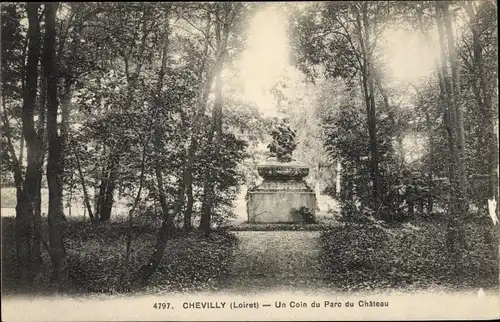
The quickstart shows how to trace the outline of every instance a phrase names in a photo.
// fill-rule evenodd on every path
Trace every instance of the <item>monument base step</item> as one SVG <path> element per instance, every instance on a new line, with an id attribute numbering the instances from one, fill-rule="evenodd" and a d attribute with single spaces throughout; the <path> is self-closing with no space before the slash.
<path id="1" fill-rule="evenodd" d="M 250 223 L 246 222 L 241 224 L 232 226 L 229 227 L 229 230 L 234 231 L 322 231 L 327 230 L 332 226 L 325 224 L 316 224 L 294 223 Z"/>

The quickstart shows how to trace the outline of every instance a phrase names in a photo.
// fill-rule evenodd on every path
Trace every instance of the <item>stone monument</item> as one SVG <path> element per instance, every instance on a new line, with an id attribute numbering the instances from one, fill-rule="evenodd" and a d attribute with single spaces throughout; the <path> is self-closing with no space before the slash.
<path id="1" fill-rule="evenodd" d="M 295 133 L 288 125 L 287 119 L 277 122 L 271 134 L 273 140 L 268 146 L 270 156 L 268 158 L 265 163 L 260 164 L 257 168 L 259 175 L 264 179 L 261 184 L 251 189 L 247 193 L 247 205 L 248 223 L 294 223 L 303 222 L 305 219 L 297 212 L 302 207 L 306 207 L 314 216 L 316 208 L 316 197 L 314 192 L 303 179 L 309 174 L 309 167 L 304 163 L 297 161 L 292 158 L 292 153 L 296 146 Z"/>

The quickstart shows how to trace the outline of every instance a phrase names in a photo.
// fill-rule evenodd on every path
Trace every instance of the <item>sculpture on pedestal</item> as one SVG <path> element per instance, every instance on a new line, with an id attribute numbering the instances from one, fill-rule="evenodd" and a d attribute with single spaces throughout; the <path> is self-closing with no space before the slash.
<path id="1" fill-rule="evenodd" d="M 247 196 L 247 210 L 249 223 L 287 223 L 304 222 L 304 218 L 297 215 L 297 210 L 306 208 L 310 210 L 313 216 L 316 208 L 316 198 L 314 192 L 303 179 L 309 174 L 309 167 L 305 164 L 293 159 L 292 154 L 297 145 L 295 137 L 295 133 L 290 127 L 286 119 L 276 123 L 271 135 L 273 140 L 268 146 L 270 158 L 267 159 L 265 163 L 259 165 L 257 168 L 259 174 L 264 180 L 260 185 L 248 191 Z"/>

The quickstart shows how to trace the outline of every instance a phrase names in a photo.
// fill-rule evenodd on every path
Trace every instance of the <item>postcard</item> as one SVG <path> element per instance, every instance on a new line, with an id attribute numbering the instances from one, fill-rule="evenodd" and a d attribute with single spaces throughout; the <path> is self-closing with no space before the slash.
<path id="1" fill-rule="evenodd" d="M 1 212 L 2 319 L 6 321 L 114 321 L 443 320 L 500 318 L 498 106 L 498 22 L 496 1 L 438 1 L 246 2 L 13 2 L 1 4 L 2 35 Z"/>

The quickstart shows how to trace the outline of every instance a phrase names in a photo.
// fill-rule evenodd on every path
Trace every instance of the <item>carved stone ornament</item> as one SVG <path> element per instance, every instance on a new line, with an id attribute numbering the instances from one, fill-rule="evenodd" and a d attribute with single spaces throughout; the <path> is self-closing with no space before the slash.
<path id="1" fill-rule="evenodd" d="M 267 180 L 301 180 L 309 174 L 309 167 L 295 164 L 288 163 L 290 164 L 285 164 L 277 165 L 279 164 L 260 165 L 257 170 L 260 176 Z"/>

